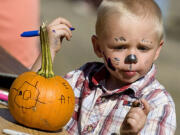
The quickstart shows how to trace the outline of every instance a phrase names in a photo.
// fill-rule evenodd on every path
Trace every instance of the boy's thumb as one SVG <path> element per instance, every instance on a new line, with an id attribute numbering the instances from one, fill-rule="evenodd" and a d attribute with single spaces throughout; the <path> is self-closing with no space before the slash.
<path id="1" fill-rule="evenodd" d="M 132 105 L 132 107 L 138 107 L 142 108 L 145 114 L 147 115 L 148 114 L 150 110 L 150 106 L 148 102 L 144 99 L 140 99 L 135 101 L 134 101 Z"/>

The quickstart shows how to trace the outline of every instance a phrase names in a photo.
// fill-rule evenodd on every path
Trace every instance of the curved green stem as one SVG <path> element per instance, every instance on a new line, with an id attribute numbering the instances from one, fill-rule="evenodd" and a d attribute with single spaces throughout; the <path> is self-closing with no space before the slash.
<path id="1" fill-rule="evenodd" d="M 45 65 L 45 50 L 44 52 L 45 48 L 44 43 L 45 45 L 44 39 L 42 27 L 40 27 L 40 41 L 41 45 L 42 59 L 41 68 L 37 73 L 40 75 L 41 75 L 45 76 L 43 75 L 45 72 L 45 66 L 42 66 L 43 65 Z"/>
<path id="2" fill-rule="evenodd" d="M 54 76 L 53 67 L 51 54 L 49 44 L 47 44 L 47 53 L 48 57 L 47 55 L 48 59 L 48 68 L 49 70 L 48 69 L 49 73 L 49 77 L 53 77 Z M 48 33 L 46 30 L 46 37 L 48 37 Z M 47 43 L 49 43 L 49 38 L 47 38 Z"/>
<path id="3" fill-rule="evenodd" d="M 52 60 L 50 51 L 49 42 L 47 29 L 45 24 L 43 22 L 43 24 L 40 28 L 40 34 L 41 46 L 42 56 L 42 60 L 41 69 L 36 73 L 38 74 L 45 77 L 45 78 L 49 78 L 54 77 L 54 74 L 52 64 Z"/>

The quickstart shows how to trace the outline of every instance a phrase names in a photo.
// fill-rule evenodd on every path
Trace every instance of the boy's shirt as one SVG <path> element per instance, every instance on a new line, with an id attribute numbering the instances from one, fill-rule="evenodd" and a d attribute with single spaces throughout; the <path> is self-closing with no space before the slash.
<path id="1" fill-rule="evenodd" d="M 140 98 L 145 98 L 148 102 L 150 104 L 151 110 L 148 115 L 147 120 L 145 126 L 141 131 L 141 135 L 173 135 L 175 131 L 176 127 L 176 121 L 175 106 L 173 101 L 171 97 L 161 84 L 155 79 L 155 75 L 156 71 L 155 65 L 153 65 L 151 69 L 146 76 L 129 85 L 123 87 L 119 89 L 108 91 L 104 86 L 105 79 L 109 74 L 104 65 L 104 64 L 96 62 L 88 63 L 83 66 L 79 69 L 71 72 L 66 75 L 65 78 L 71 85 L 74 90 L 75 96 L 75 111 L 72 117 L 68 123 L 65 127 L 68 132 L 73 135 L 78 134 L 91 134 L 95 135 L 99 134 L 106 135 L 110 135 L 114 133 L 119 134 L 121 125 L 126 115 L 129 111 L 131 107 L 132 102 Z"/>

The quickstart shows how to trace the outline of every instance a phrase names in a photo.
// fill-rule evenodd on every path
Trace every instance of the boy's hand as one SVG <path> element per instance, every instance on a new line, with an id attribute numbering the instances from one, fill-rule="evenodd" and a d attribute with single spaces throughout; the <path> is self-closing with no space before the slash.
<path id="1" fill-rule="evenodd" d="M 72 38 L 72 33 L 70 29 L 72 26 L 69 21 L 63 18 L 58 18 L 51 22 L 47 27 L 48 32 L 49 40 L 50 45 L 51 53 L 56 53 L 61 48 L 61 44 L 64 37 L 68 40 L 70 40 L 71 36 Z"/>
<path id="2" fill-rule="evenodd" d="M 138 105 L 140 102 L 139 100 L 135 100 L 137 101 L 133 102 L 133 105 L 129 112 L 127 114 L 121 126 L 120 133 L 122 135 L 138 135 L 140 131 L 144 126 L 146 122 L 147 116 L 150 110 L 150 107 L 148 103 L 145 99 L 141 99 L 141 101 L 142 105 L 143 103 L 143 108 L 139 107 L 138 106 Z"/>
<path id="3" fill-rule="evenodd" d="M 70 23 L 70 22 L 63 18 L 58 18 L 51 22 L 47 27 L 49 40 L 50 46 L 51 55 L 52 61 L 53 61 L 56 54 L 56 52 L 58 52 L 61 47 L 61 43 L 64 37 L 68 40 L 72 37 L 72 33 L 70 29 L 73 26 Z M 36 61 L 33 65 L 31 69 L 32 71 L 36 72 L 40 69 L 41 65 L 41 63 L 42 59 L 41 61 L 42 56 L 41 55 L 43 54 L 40 54 Z"/>

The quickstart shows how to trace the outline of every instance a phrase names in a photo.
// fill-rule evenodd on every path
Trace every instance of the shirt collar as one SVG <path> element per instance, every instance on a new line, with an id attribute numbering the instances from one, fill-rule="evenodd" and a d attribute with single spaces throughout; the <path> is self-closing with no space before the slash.
<path id="1" fill-rule="evenodd" d="M 97 72 L 96 72 L 92 75 L 91 80 L 90 80 L 93 85 L 93 86 L 98 87 L 100 87 L 103 91 L 103 96 L 107 96 L 115 94 L 119 94 L 123 92 L 124 92 L 129 89 L 133 90 L 135 97 L 140 98 L 143 87 L 144 88 L 154 80 L 156 72 L 156 68 L 154 64 L 153 64 L 149 72 L 143 77 L 139 79 L 135 82 L 131 84 L 127 85 L 124 86 L 118 89 L 117 89 L 110 91 L 105 88 L 102 83 L 107 78 L 109 74 L 108 70 L 106 69 L 105 65 L 104 65 L 97 70 Z"/>

